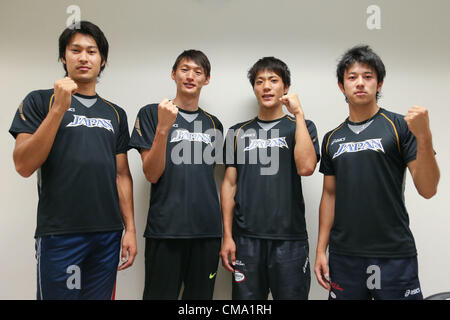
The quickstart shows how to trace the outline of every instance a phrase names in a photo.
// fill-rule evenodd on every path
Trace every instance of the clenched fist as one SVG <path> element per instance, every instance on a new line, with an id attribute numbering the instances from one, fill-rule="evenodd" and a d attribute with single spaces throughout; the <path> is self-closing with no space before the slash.
<path id="1" fill-rule="evenodd" d="M 71 104 L 72 95 L 77 91 L 78 87 L 76 83 L 69 77 L 66 77 L 60 80 L 59 80 L 54 83 L 54 92 L 55 98 L 53 106 L 54 109 L 65 113 Z"/>
<path id="2" fill-rule="evenodd" d="M 428 110 L 426 108 L 418 106 L 413 106 L 408 112 L 404 118 L 408 126 L 409 130 L 413 133 L 416 138 L 427 138 L 431 137 L 431 133 L 430 129 L 429 124 Z"/>
<path id="3" fill-rule="evenodd" d="M 178 112 L 178 110 L 177 106 L 167 99 L 164 99 L 158 106 L 158 126 L 167 133 L 170 130 L 174 123 L 175 123 Z"/>
<path id="4" fill-rule="evenodd" d="M 299 114 L 300 115 L 304 116 L 303 110 L 297 93 L 292 93 L 285 95 L 280 98 L 280 102 L 281 102 L 287 107 L 288 111 L 294 115 L 296 118 Z"/>

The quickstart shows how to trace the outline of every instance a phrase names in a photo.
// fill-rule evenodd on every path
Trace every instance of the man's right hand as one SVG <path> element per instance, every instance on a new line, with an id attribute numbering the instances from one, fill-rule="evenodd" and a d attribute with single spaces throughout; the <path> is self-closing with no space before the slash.
<path id="1" fill-rule="evenodd" d="M 174 123 L 175 123 L 178 112 L 178 110 L 177 106 L 167 99 L 164 99 L 158 106 L 158 126 L 164 133 L 168 134 Z"/>
<path id="2" fill-rule="evenodd" d="M 236 255 L 236 246 L 234 240 L 231 238 L 224 238 L 221 251 L 220 250 L 220 255 L 222 260 L 222 264 L 224 268 L 231 272 L 234 272 L 234 268 L 236 259 L 235 253 Z"/>
<path id="3" fill-rule="evenodd" d="M 331 289 L 330 283 L 329 272 L 328 263 L 328 259 L 325 253 L 321 254 L 317 252 L 314 270 L 316 277 L 320 285 L 327 290 Z"/>
<path id="4" fill-rule="evenodd" d="M 54 87 L 55 100 L 52 109 L 62 112 L 60 113 L 65 113 L 71 105 L 72 95 L 77 91 L 78 87 L 76 83 L 69 77 L 66 77 L 62 79 L 55 82 Z"/>

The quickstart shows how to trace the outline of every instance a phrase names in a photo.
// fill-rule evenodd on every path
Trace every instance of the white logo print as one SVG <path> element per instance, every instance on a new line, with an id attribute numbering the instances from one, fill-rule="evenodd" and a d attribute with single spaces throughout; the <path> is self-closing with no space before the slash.
<path id="1" fill-rule="evenodd" d="M 414 295 L 415 295 L 421 292 L 420 288 L 415 288 L 417 289 L 409 290 L 410 289 L 406 290 L 405 294 L 405 298 L 411 295 L 411 296 Z"/>
<path id="2" fill-rule="evenodd" d="M 308 266 L 309 262 L 309 256 L 308 258 L 307 256 L 306 261 L 303 267 L 303 273 L 306 274 L 306 271 L 308 270 L 306 270 Z"/>
<path id="3" fill-rule="evenodd" d="M 245 133 L 247 134 L 243 134 L 241 137 L 241 139 L 243 139 L 247 137 L 254 137 L 257 135 L 254 133 Z"/>
<path id="4" fill-rule="evenodd" d="M 281 137 L 277 138 L 274 138 L 266 140 L 262 139 L 252 139 L 249 146 L 244 149 L 244 151 L 248 151 L 257 148 L 261 148 L 266 149 L 269 147 L 289 148 L 288 147 L 285 137 Z"/>
<path id="5" fill-rule="evenodd" d="M 346 140 L 346 139 L 344 136 L 343 138 L 335 139 L 330 143 L 330 146 L 334 144 L 335 143 L 342 142 Z"/>
<path id="6" fill-rule="evenodd" d="M 241 260 L 235 260 L 235 265 L 240 266 L 245 266 L 245 262 L 244 264 Z"/>
<path id="7" fill-rule="evenodd" d="M 382 151 L 384 154 L 384 149 L 382 144 L 381 142 L 381 138 L 377 139 L 371 139 L 360 142 L 351 142 L 340 144 L 339 147 L 338 151 L 333 155 L 333 159 L 343 154 L 344 153 L 351 153 L 363 151 L 368 150 L 377 151 L 375 152 Z"/>
<path id="8" fill-rule="evenodd" d="M 177 142 L 182 140 L 193 141 L 202 142 L 207 144 L 212 145 L 211 138 L 212 137 L 208 134 L 202 133 L 192 133 L 186 130 L 182 130 L 180 129 L 175 131 L 175 135 L 172 138 L 170 142 Z"/>
<path id="9" fill-rule="evenodd" d="M 114 133 L 114 129 L 112 125 L 111 120 L 99 118 L 88 118 L 84 116 L 76 115 L 72 115 L 74 116 L 74 120 L 65 127 L 72 127 L 85 126 L 91 128 L 95 127 L 102 128 L 103 128 Z"/>
<path id="10" fill-rule="evenodd" d="M 235 282 L 241 282 L 245 280 L 246 278 L 244 274 L 239 270 L 235 269 L 234 274 Z"/>

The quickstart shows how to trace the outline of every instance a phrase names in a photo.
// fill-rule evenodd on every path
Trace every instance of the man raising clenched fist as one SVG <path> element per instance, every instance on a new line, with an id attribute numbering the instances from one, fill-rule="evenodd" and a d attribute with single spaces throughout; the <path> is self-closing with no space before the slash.
<path id="1" fill-rule="evenodd" d="M 438 166 L 436 161 L 432 144 L 432 136 L 430 128 L 428 112 L 426 108 L 419 106 L 413 106 L 407 113 L 404 118 L 407 124 L 409 129 L 415 136 L 417 141 L 417 150 L 416 163 L 413 163 L 411 173 L 418 192 L 425 198 L 430 199 L 437 191 L 437 187 L 440 176 Z M 425 171 L 426 168 L 432 168 L 432 170 Z"/>
<path id="2" fill-rule="evenodd" d="M 101 98 L 96 92 L 97 79 L 106 64 L 108 53 L 108 43 L 102 31 L 95 24 L 81 20 L 79 29 L 65 29 L 59 39 L 59 50 L 60 58 L 67 76 L 55 82 L 53 89 L 32 91 L 22 102 L 9 131 L 16 139 L 13 157 L 16 169 L 21 176 L 28 177 L 39 169 L 39 201 L 35 237 L 38 276 L 37 299 L 113 299 L 117 272 L 131 266 L 137 253 L 133 206 L 132 181 L 127 158 L 129 135 L 126 113 L 122 108 Z"/>
<path id="3" fill-rule="evenodd" d="M 73 81 L 70 77 L 66 77 L 59 80 L 54 83 L 54 100 L 53 109 L 56 111 L 62 111 L 62 113 L 66 112 L 70 106 L 72 101 L 72 95 L 77 92 L 78 86 L 75 81 Z"/>
<path id="4" fill-rule="evenodd" d="M 165 131 L 163 132 L 168 132 L 175 122 L 178 113 L 178 109 L 176 105 L 171 101 L 167 99 L 165 99 L 161 101 L 161 102 L 158 106 L 158 127 L 159 129 Z"/>

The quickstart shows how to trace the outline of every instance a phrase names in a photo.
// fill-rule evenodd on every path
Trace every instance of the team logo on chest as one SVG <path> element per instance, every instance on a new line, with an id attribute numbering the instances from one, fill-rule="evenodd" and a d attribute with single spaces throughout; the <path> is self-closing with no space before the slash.
<path id="1" fill-rule="evenodd" d="M 333 159 L 336 158 L 344 153 L 352 153 L 369 150 L 376 151 L 376 152 L 380 151 L 385 152 L 383 146 L 381 142 L 382 138 L 377 138 L 379 139 L 369 139 L 364 141 L 358 142 L 351 142 L 340 144 L 338 149 L 336 153 L 333 155 Z"/>
<path id="2" fill-rule="evenodd" d="M 171 143 L 180 141 L 185 140 L 185 141 L 202 142 L 206 144 L 212 145 L 211 138 L 212 137 L 208 134 L 204 133 L 192 133 L 186 130 L 183 130 L 179 129 L 175 131 L 175 133 L 171 139 Z"/>
<path id="3" fill-rule="evenodd" d="M 67 127 L 74 127 L 83 126 L 91 128 L 97 127 L 98 128 L 103 128 L 114 133 L 114 129 L 112 125 L 111 120 L 99 118 L 87 118 L 86 116 L 78 115 L 73 115 L 74 117 L 73 121 L 66 126 Z"/>
<path id="4" fill-rule="evenodd" d="M 243 150 L 246 151 L 252 150 L 258 148 L 266 149 L 270 147 L 288 148 L 288 145 L 286 141 L 285 137 L 280 137 L 276 138 L 273 138 L 265 140 L 266 139 L 251 139 L 250 141 L 250 145 Z"/>

